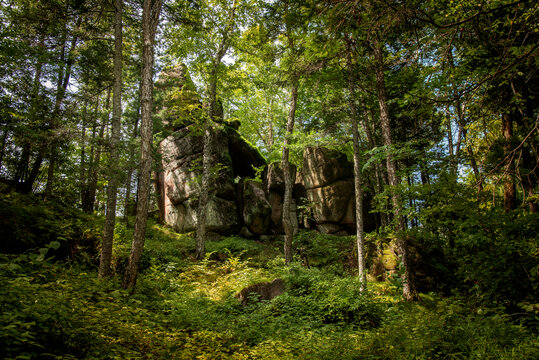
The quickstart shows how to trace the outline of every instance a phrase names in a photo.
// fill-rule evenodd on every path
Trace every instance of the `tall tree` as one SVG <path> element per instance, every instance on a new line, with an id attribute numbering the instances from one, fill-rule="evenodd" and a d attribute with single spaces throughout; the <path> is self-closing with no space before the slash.
<path id="1" fill-rule="evenodd" d="M 403 214 L 401 195 L 397 192 L 396 187 L 400 184 L 400 180 L 397 175 L 397 169 L 392 150 L 393 142 L 392 140 L 390 116 L 387 101 L 386 89 L 384 73 L 384 62 L 383 49 L 378 34 L 374 33 L 371 38 L 372 49 L 374 57 L 374 62 L 376 82 L 376 89 L 378 96 L 378 100 L 380 111 L 380 125 L 382 133 L 383 144 L 387 147 L 386 163 L 389 185 L 393 187 L 391 196 L 393 205 L 393 209 L 397 223 L 397 236 L 399 249 L 404 267 L 403 282 L 403 296 L 410 301 L 416 297 L 415 288 L 411 276 L 410 261 L 408 253 L 408 245 L 404 237 L 405 224 Z"/>
<path id="2" fill-rule="evenodd" d="M 121 126 L 122 106 L 121 100 L 122 92 L 122 50 L 123 46 L 122 33 L 122 16 L 123 0 L 114 0 L 114 15 L 115 13 L 114 28 L 115 45 L 114 54 L 114 78 L 112 128 L 110 146 L 110 160 L 108 172 L 107 205 L 102 244 L 98 278 L 102 279 L 110 274 L 110 268 L 111 262 L 114 231 L 116 216 L 117 192 L 119 180 L 119 175 L 116 170 L 119 158 L 119 146 Z"/>
<path id="3" fill-rule="evenodd" d="M 151 166 L 152 156 L 152 122 L 153 84 L 154 45 L 156 32 L 162 5 L 162 0 L 144 0 L 143 7 L 143 20 L 142 24 L 143 30 L 142 36 L 143 38 L 141 90 L 141 142 L 140 179 L 137 194 L 138 198 L 134 232 L 132 245 L 129 259 L 123 281 L 123 289 L 134 289 L 139 270 L 140 260 L 142 255 L 144 243 L 148 212 L 148 204 L 150 189 Z"/>
<path id="4" fill-rule="evenodd" d="M 360 291 L 365 291 L 367 286 L 364 235 L 363 191 L 361 181 L 361 173 L 360 169 L 361 163 L 361 153 L 359 144 L 358 117 L 359 119 L 356 103 L 356 81 L 352 61 L 352 40 L 347 34 L 345 38 L 346 44 L 346 56 L 348 75 L 349 103 L 351 114 L 351 128 L 353 136 L 354 182 L 355 198 L 356 220 L 356 239 L 358 255 L 358 274 L 360 281 Z"/>
<path id="5" fill-rule="evenodd" d="M 212 125 L 217 114 L 217 85 L 219 68 L 223 58 L 229 49 L 231 36 L 235 26 L 236 9 L 238 0 L 233 0 L 231 7 L 227 9 L 229 16 L 226 25 L 221 33 L 219 34 L 221 39 L 214 55 L 212 59 L 209 71 L 208 90 L 208 99 L 207 103 L 208 111 L 208 116 L 204 118 L 204 134 L 202 174 L 197 212 L 197 220 L 196 259 L 202 259 L 205 254 L 206 230 L 206 209 L 208 201 L 210 181 L 212 146 Z"/>

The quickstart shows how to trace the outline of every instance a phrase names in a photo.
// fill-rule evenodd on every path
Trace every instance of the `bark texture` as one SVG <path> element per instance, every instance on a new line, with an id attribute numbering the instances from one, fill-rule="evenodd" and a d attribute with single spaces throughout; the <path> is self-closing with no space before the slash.
<path id="1" fill-rule="evenodd" d="M 504 155 L 507 162 L 504 173 L 504 209 L 506 213 L 512 210 L 516 209 L 516 189 L 515 184 L 512 177 L 513 167 L 513 156 L 511 153 L 511 143 L 513 135 L 513 121 L 511 115 L 504 114 L 502 117 L 502 131 L 505 142 L 504 147 Z"/>
<path id="2" fill-rule="evenodd" d="M 234 25 L 237 1 L 234 1 L 230 12 L 228 25 L 223 34 L 217 50 L 212 61 L 212 65 L 208 87 L 208 119 L 205 119 L 204 126 L 203 169 L 199 197 L 199 202 L 197 210 L 196 253 L 195 255 L 197 259 L 202 259 L 205 254 L 206 230 L 206 209 L 209 197 L 209 186 L 211 170 L 212 139 L 212 125 L 217 114 L 217 89 L 218 69 L 224 56 L 229 48 L 229 37 Z"/>
<path id="3" fill-rule="evenodd" d="M 122 14 L 123 0 L 114 0 L 115 12 L 114 28 L 115 36 L 114 67 L 114 85 L 112 126 L 110 146 L 110 162 L 108 172 L 107 203 L 105 220 L 98 277 L 101 279 L 110 275 L 110 271 L 114 231 L 116 215 L 117 195 L 117 191 L 119 180 L 119 175 L 116 170 L 117 164 L 119 160 L 119 153 L 118 146 L 120 138 L 122 107 L 121 102 L 122 80 Z"/>
<path id="4" fill-rule="evenodd" d="M 390 150 L 392 143 L 391 127 L 385 85 L 383 51 L 379 40 L 375 35 L 372 43 L 375 60 L 375 71 L 376 83 L 380 113 L 380 122 L 382 133 L 382 139 L 384 144 L 388 149 L 386 161 L 387 172 L 389 183 L 393 187 L 398 186 L 400 182 L 397 176 L 395 160 Z M 404 267 L 403 282 L 403 295 L 405 299 L 410 300 L 415 299 L 417 295 L 411 274 L 408 246 L 403 234 L 405 227 L 404 219 L 402 215 L 402 202 L 398 193 L 392 192 L 392 199 L 393 208 L 397 222 L 397 239 Z"/>
<path id="5" fill-rule="evenodd" d="M 141 146 L 140 175 L 137 196 L 138 198 L 134 234 L 130 255 L 123 282 L 123 288 L 134 290 L 138 274 L 145 238 L 145 233 L 147 221 L 148 205 L 148 201 L 150 190 L 150 185 L 152 153 L 152 120 L 151 116 L 153 99 L 153 90 L 152 69 L 154 61 L 153 47 L 154 43 L 156 29 L 159 19 L 162 4 L 161 0 L 144 0 L 143 9 L 143 51 L 142 58 L 143 64 L 141 82 Z"/>
<path id="6" fill-rule="evenodd" d="M 67 44 L 64 36 L 63 45 L 59 60 L 60 65 L 58 72 L 56 95 L 55 103 L 53 111 L 51 115 L 49 126 L 52 133 L 52 139 L 50 140 L 49 161 L 49 165 L 47 173 L 47 180 L 44 193 L 44 202 L 51 198 L 52 193 L 58 148 L 58 138 L 55 132 L 57 129 L 57 124 L 71 74 L 73 64 L 75 59 L 74 56 L 74 52 L 78 41 L 78 37 L 75 33 L 72 37 L 69 49 L 66 49 Z M 78 29 L 82 22 L 82 17 L 80 15 L 74 28 Z M 67 29 L 64 30 L 67 34 Z"/>
<path id="7" fill-rule="evenodd" d="M 355 101 L 355 78 L 352 64 L 351 47 L 351 40 L 347 37 L 347 61 L 348 77 L 349 99 L 349 104 L 351 112 L 351 124 L 353 136 L 354 162 L 354 180 L 356 219 L 356 238 L 358 257 L 358 274 L 360 282 L 360 292 L 366 291 L 367 284 L 364 240 L 364 226 L 363 199 L 363 191 L 361 185 L 361 173 L 360 169 L 361 159 L 361 154 L 359 146 L 358 119 L 358 113 Z"/>
<path id="8" fill-rule="evenodd" d="M 295 118 L 295 113 L 297 104 L 298 90 L 298 78 L 292 79 L 290 106 L 287 121 L 286 133 L 283 145 L 282 161 L 282 165 L 285 189 L 283 203 L 283 226 L 285 233 L 284 252 L 285 258 L 285 262 L 288 266 L 292 261 L 292 242 L 294 234 L 294 230 L 293 221 L 290 217 L 291 214 L 292 188 L 294 184 L 291 174 L 291 167 L 289 161 L 289 149 L 291 137 L 293 133 Z"/>

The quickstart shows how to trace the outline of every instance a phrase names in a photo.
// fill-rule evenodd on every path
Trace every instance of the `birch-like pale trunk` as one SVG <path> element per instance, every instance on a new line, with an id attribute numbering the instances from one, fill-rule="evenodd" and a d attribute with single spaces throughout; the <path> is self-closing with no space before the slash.
<path id="1" fill-rule="evenodd" d="M 355 78 L 352 65 L 351 48 L 351 39 L 346 38 L 347 52 L 348 86 L 349 94 L 349 104 L 351 112 L 351 123 L 353 136 L 354 182 L 355 195 L 356 223 L 356 238 L 358 258 L 358 275 L 360 283 L 360 291 L 365 292 L 367 288 L 366 265 L 364 229 L 363 192 L 361 185 L 361 173 L 360 169 L 361 159 L 361 154 L 359 146 L 358 119 L 358 113 L 355 101 L 356 94 L 355 87 Z"/>

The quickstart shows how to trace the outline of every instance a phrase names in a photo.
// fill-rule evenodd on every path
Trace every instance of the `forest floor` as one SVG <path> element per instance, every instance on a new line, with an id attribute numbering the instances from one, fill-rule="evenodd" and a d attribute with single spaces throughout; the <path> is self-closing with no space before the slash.
<path id="1" fill-rule="evenodd" d="M 194 241 L 192 237 L 176 234 L 167 228 L 150 222 L 141 269 L 135 293 L 131 295 L 121 289 L 119 275 L 107 281 L 98 281 L 96 266 L 79 261 L 57 261 L 52 258 L 56 245 L 18 255 L 0 255 L 0 357 L 8 359 L 340 359 L 539 359 L 538 335 L 530 328 L 515 323 L 498 308 L 470 303 L 460 296 L 441 297 L 435 294 L 422 294 L 419 302 L 407 303 L 401 300 L 397 281 L 370 282 L 368 295 L 359 295 L 357 280 L 342 263 L 334 263 L 347 248 L 335 243 L 334 238 L 318 237 L 319 257 L 313 257 L 309 268 L 297 263 L 285 268 L 279 242 L 265 243 L 231 237 L 207 245 L 208 256 L 202 261 L 193 260 Z M 242 306 L 235 296 L 244 286 L 281 277 L 285 281 L 287 292 L 273 299 Z M 120 275 L 125 264 L 132 232 L 120 223 L 117 228 L 114 251 L 116 272 Z M 341 240 L 354 243 L 352 237 Z"/>

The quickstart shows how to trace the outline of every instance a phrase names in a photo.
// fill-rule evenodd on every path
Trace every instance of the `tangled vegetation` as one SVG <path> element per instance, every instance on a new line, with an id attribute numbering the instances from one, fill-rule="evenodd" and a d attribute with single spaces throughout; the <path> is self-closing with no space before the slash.
<path id="1" fill-rule="evenodd" d="M 57 233 L 57 239 L 20 253 L 0 255 L 0 307 L 0 352 L 3 359 L 55 358 L 60 359 L 157 359 L 161 358 L 182 359 L 422 359 L 535 359 L 539 356 L 537 305 L 523 300 L 519 312 L 510 312 L 503 302 L 487 299 L 489 289 L 473 288 L 484 297 L 470 297 L 463 287 L 455 287 L 452 295 L 422 294 L 419 302 L 403 303 L 396 280 L 369 282 L 370 292 L 362 295 L 352 269 L 344 261 L 337 267 L 334 263 L 353 247 L 353 238 L 326 236 L 314 233 L 301 233 L 297 240 L 311 258 L 310 268 L 301 264 L 300 254 L 291 267 L 285 267 L 278 242 L 259 242 L 233 237 L 208 244 L 208 256 L 202 261 L 194 261 L 194 237 L 178 234 L 154 222 L 149 227 L 140 278 L 134 295 L 119 289 L 132 231 L 123 224 L 117 224 L 114 253 L 115 277 L 110 281 L 97 281 L 97 252 L 85 252 L 86 256 L 65 254 L 63 242 L 70 243 L 83 234 L 95 233 L 99 221 L 85 223 L 80 233 Z M 281 277 L 286 285 L 287 292 L 269 301 L 254 302 L 244 307 L 235 296 L 244 286 Z M 85 216 L 75 212 L 73 217 L 63 217 L 59 207 L 45 219 L 70 230 Z"/>

